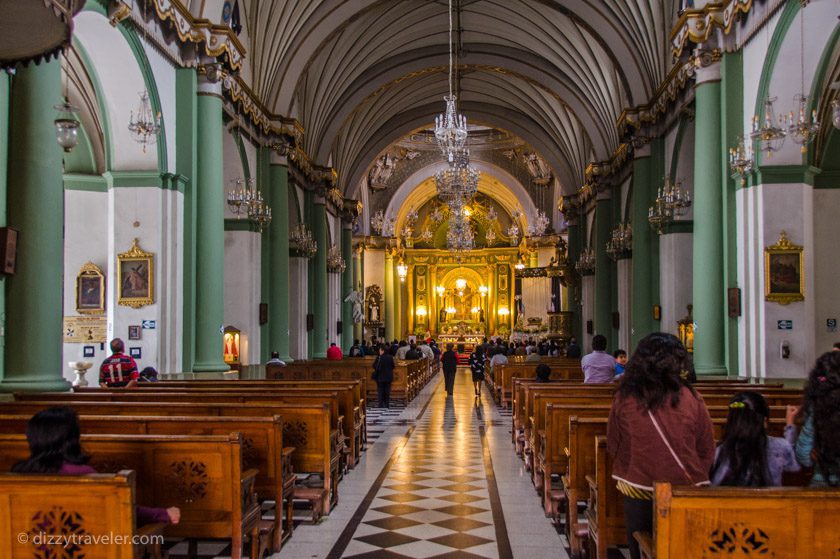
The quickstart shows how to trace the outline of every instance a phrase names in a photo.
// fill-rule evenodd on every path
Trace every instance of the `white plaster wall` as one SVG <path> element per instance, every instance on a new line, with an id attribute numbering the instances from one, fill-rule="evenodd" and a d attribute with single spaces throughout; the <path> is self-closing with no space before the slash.
<path id="1" fill-rule="evenodd" d="M 340 274 L 328 272 L 327 278 L 328 290 L 327 310 L 328 318 L 328 344 L 333 342 L 340 346 L 340 336 L 337 331 L 337 322 L 341 319 L 340 308 L 341 304 L 340 299 L 340 282 L 341 276 Z M 341 348 L 346 352 L 350 348 Z"/>
<path id="2" fill-rule="evenodd" d="M 671 178 L 682 182 L 683 187 L 693 199 L 694 197 L 694 171 L 695 127 L 695 121 L 690 121 L 686 125 L 680 146 L 679 156 L 675 176 Z M 693 206 L 690 206 L 683 216 L 675 218 L 678 220 L 692 220 L 694 216 L 693 213 Z M 671 170 L 670 162 L 665 169 Z"/>
<path id="3" fill-rule="evenodd" d="M 738 284 L 741 289 L 742 315 L 738 320 L 739 342 L 739 375 L 749 377 L 764 377 L 764 371 L 761 365 L 764 352 L 763 319 L 764 312 L 763 297 L 763 249 L 761 245 L 763 221 L 763 201 L 756 188 L 736 190 L 738 274 Z"/>
<path id="4" fill-rule="evenodd" d="M 260 364 L 260 349 L 259 304 L 261 300 L 261 237 L 258 233 L 246 231 L 225 231 L 224 271 L 224 314 L 225 326 L 233 326 L 241 331 L 240 358 L 243 365 Z"/>
<path id="5" fill-rule="evenodd" d="M 113 271 L 115 265 L 108 253 L 108 195 L 104 192 L 90 192 L 67 190 L 65 194 L 64 277 L 63 316 L 77 316 L 75 284 L 77 274 L 82 266 L 88 262 L 92 262 L 101 268 L 107 279 Z M 104 349 L 100 349 L 100 344 L 94 344 L 95 354 L 93 358 L 83 358 L 83 346 L 91 344 L 72 344 L 64 343 L 63 347 L 62 366 L 65 378 L 71 381 L 75 380 L 75 375 L 67 365 L 68 361 L 84 360 L 94 362 L 96 367 L 109 353 L 107 344 Z M 89 372 L 87 379 L 92 384 L 96 384 L 94 372 Z"/>
<path id="6" fill-rule="evenodd" d="M 659 250 L 660 254 L 660 295 L 661 317 L 659 327 L 661 331 L 677 334 L 677 321 L 687 315 L 687 305 L 692 302 L 693 277 L 693 235 L 689 233 L 672 233 L 660 236 Z"/>
<path id="7" fill-rule="evenodd" d="M 384 297 L 384 265 L 385 254 L 384 250 L 374 249 L 369 248 L 364 251 L 364 261 L 363 265 L 364 275 L 364 285 L 366 288 L 373 285 L 378 285 Z"/>
<path id="8" fill-rule="evenodd" d="M 181 321 L 177 309 L 182 308 L 181 281 L 182 276 L 181 253 L 175 240 L 182 238 L 182 202 L 180 193 L 153 187 L 121 187 L 108 191 L 108 255 L 111 267 L 106 280 L 106 307 L 108 314 L 109 338 L 118 337 L 125 339 L 127 349 L 138 346 L 142 352 L 142 359 L 136 359 L 139 367 L 153 366 L 163 373 L 179 370 L 181 361 Z M 143 250 L 154 254 L 154 304 L 136 309 L 118 304 L 118 282 L 116 264 L 118 254 L 129 250 L 135 237 Z M 141 325 L 144 320 L 156 320 L 156 329 L 142 330 L 142 340 L 128 341 L 128 325 Z"/>
<path id="9" fill-rule="evenodd" d="M 805 301 L 784 305 L 763 301 L 764 311 L 764 332 L 765 342 L 763 367 L 766 377 L 804 377 L 815 359 L 814 321 L 815 311 L 814 252 L 814 223 L 812 187 L 802 184 L 770 184 L 758 186 L 758 194 L 764 198 L 764 225 L 759 248 L 775 244 L 781 230 L 786 230 L 791 242 L 804 247 Z M 779 346 L 783 340 L 789 342 L 791 350 L 790 359 L 781 359 Z M 785 331 L 778 329 L 777 320 L 793 320 L 793 330 Z M 762 258 L 762 279 L 765 272 Z"/>
<path id="10" fill-rule="evenodd" d="M 290 298 L 289 302 L 290 326 L 290 355 L 294 360 L 307 359 L 308 343 L 306 326 L 308 283 L 308 260 L 304 258 L 294 257 L 289 259 L 290 271 Z"/>
<path id="11" fill-rule="evenodd" d="M 174 172 L 176 160 L 176 137 L 175 133 L 176 123 L 176 68 L 155 49 L 145 46 L 145 51 L 155 79 L 161 106 L 162 120 L 166 142 L 167 164 L 167 171 Z M 148 150 L 155 151 L 155 148 L 149 148 Z"/>
<path id="12" fill-rule="evenodd" d="M 814 189 L 814 255 L 815 277 L 815 355 L 819 356 L 825 351 L 830 350 L 833 344 L 840 341 L 840 331 L 829 332 L 826 325 L 826 319 L 832 318 L 840 320 L 840 291 L 837 286 L 840 282 L 840 258 L 837 258 L 837 217 L 840 213 L 840 189 Z"/>
<path id="13" fill-rule="evenodd" d="M 752 119 L 756 112 L 756 102 L 761 75 L 765 60 L 767 47 L 783 10 L 779 10 L 764 27 L 753 36 L 750 42 L 745 45 L 742 50 L 743 64 L 743 134 L 749 134 L 752 128 Z M 778 95 L 771 87 L 770 96 Z M 760 3 L 756 4 L 756 9 L 763 9 Z M 782 101 L 787 104 L 789 99 Z"/>
<path id="14" fill-rule="evenodd" d="M 144 154 L 141 146 L 132 139 L 127 127 L 131 112 L 136 111 L 140 101 L 139 93 L 147 89 L 142 74 L 132 51 L 119 30 L 111 26 L 105 17 L 93 11 L 83 11 L 74 18 L 74 39 L 80 42 L 89 56 L 104 92 L 104 102 L 110 124 L 111 144 L 113 148 L 113 158 L 111 170 L 155 170 L 158 164 L 156 147 L 150 146 Z M 168 79 L 164 77 L 167 72 L 175 73 L 171 67 L 156 66 L 154 71 L 162 73 L 159 80 L 166 88 Z M 174 113 L 163 117 L 174 122 Z M 174 74 L 170 79 L 174 85 Z"/>

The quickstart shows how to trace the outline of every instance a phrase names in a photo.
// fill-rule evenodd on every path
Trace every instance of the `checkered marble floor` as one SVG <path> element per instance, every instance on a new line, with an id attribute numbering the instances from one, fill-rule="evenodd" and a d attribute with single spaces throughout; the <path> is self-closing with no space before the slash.
<path id="1" fill-rule="evenodd" d="M 493 470 L 480 435 L 482 420 L 468 375 L 460 374 L 454 397 L 446 397 L 442 390 L 435 393 L 427 410 L 419 420 L 406 445 L 393 460 L 381 485 L 341 556 L 349 558 L 489 558 L 510 557 L 510 550 L 499 509 L 494 512 L 491 496 L 496 484 L 488 470 Z M 501 529 L 503 536 L 500 543 L 496 532 Z"/>

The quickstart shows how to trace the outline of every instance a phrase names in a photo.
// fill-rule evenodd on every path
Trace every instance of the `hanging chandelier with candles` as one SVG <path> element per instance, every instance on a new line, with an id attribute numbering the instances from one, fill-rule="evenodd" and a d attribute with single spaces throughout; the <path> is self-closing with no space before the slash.
<path id="1" fill-rule="evenodd" d="M 658 234 L 663 234 L 665 226 L 669 223 L 673 222 L 675 217 L 680 217 L 685 215 L 692 202 L 691 197 L 687 189 L 683 188 L 681 181 L 672 181 L 670 177 L 666 175 L 663 186 L 659 188 L 657 197 L 648 212 L 648 220 L 651 226 L 655 228 Z"/>
<path id="2" fill-rule="evenodd" d="M 318 249 L 318 243 L 314 238 L 312 233 L 305 224 L 298 224 L 289 234 L 290 247 L 295 250 L 297 255 L 308 259 L 314 257 Z"/>
<path id="3" fill-rule="evenodd" d="M 764 152 L 770 157 L 774 153 L 782 149 L 787 133 L 785 129 L 783 120 L 780 116 L 777 120 L 773 104 L 776 99 L 768 97 L 764 103 L 764 117 L 763 126 L 759 126 L 759 115 L 754 115 L 753 120 L 752 131 L 750 137 L 753 141 L 758 142 L 759 149 Z"/>
<path id="4" fill-rule="evenodd" d="M 327 258 L 327 268 L 329 273 L 343 273 L 346 269 L 346 263 L 341 253 L 340 248 L 336 245 L 331 245 L 328 251 Z"/>
<path id="5" fill-rule="evenodd" d="M 266 202 L 257 187 L 255 178 L 249 178 L 245 180 L 238 178 L 231 181 L 233 188 L 227 193 L 227 204 L 233 214 L 239 219 L 243 217 L 255 223 L 261 232 L 272 220 L 272 210 Z"/>
<path id="6" fill-rule="evenodd" d="M 596 264 L 596 256 L 594 250 L 589 248 L 582 251 L 575 265 L 576 270 L 582 275 L 589 275 L 595 272 Z"/>
<path id="7" fill-rule="evenodd" d="M 612 260 L 616 261 L 620 259 L 627 258 L 632 254 L 632 230 L 629 222 L 624 222 L 618 224 L 613 230 L 610 238 L 606 245 L 606 251 L 608 255 Z"/>
<path id="8" fill-rule="evenodd" d="M 141 144 L 143 153 L 146 153 L 147 146 L 155 144 L 158 136 L 161 130 L 161 112 L 155 113 L 151 105 L 148 90 L 145 90 L 139 93 L 140 101 L 136 113 L 133 110 L 130 114 L 128 129 L 134 141 Z M 145 23 L 146 15 L 144 2 L 143 25 L 143 42 L 147 44 L 147 32 Z"/>
<path id="9" fill-rule="evenodd" d="M 730 169 L 733 174 L 737 174 L 740 178 L 741 186 L 744 186 L 746 182 L 746 176 L 753 170 L 754 161 L 750 142 L 745 139 L 744 135 L 739 135 L 737 140 L 736 147 L 730 148 L 729 155 L 729 159 Z"/>

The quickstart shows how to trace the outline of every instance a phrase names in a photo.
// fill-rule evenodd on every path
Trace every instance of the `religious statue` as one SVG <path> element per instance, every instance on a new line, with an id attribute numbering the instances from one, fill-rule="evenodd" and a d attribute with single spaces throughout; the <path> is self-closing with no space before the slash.
<path id="1" fill-rule="evenodd" d="M 377 305 L 372 303 L 369 307 L 369 316 L 370 322 L 378 322 L 379 320 L 379 309 Z"/>
<path id="2" fill-rule="evenodd" d="M 352 290 L 344 300 L 344 302 L 352 302 L 353 322 L 357 324 L 363 322 L 364 316 L 362 309 L 362 305 L 364 301 L 364 296 L 361 291 Z"/>

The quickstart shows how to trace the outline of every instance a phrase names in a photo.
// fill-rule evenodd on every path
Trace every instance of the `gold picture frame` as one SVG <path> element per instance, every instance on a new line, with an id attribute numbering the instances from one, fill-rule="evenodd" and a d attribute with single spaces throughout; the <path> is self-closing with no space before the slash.
<path id="1" fill-rule="evenodd" d="M 793 302 L 804 301 L 804 247 L 792 243 L 788 237 L 786 231 L 782 231 L 776 244 L 765 248 L 765 300 L 785 305 Z"/>
<path id="2" fill-rule="evenodd" d="M 136 309 L 154 303 L 154 255 L 141 249 L 138 244 L 138 239 L 134 239 L 131 248 L 127 252 L 118 254 L 117 271 L 117 278 L 118 304 Z"/>
<path id="3" fill-rule="evenodd" d="M 87 262 L 81 268 L 77 275 L 75 288 L 76 292 L 76 309 L 79 314 L 104 314 L 105 310 L 105 277 L 100 267 L 91 262 Z"/>

